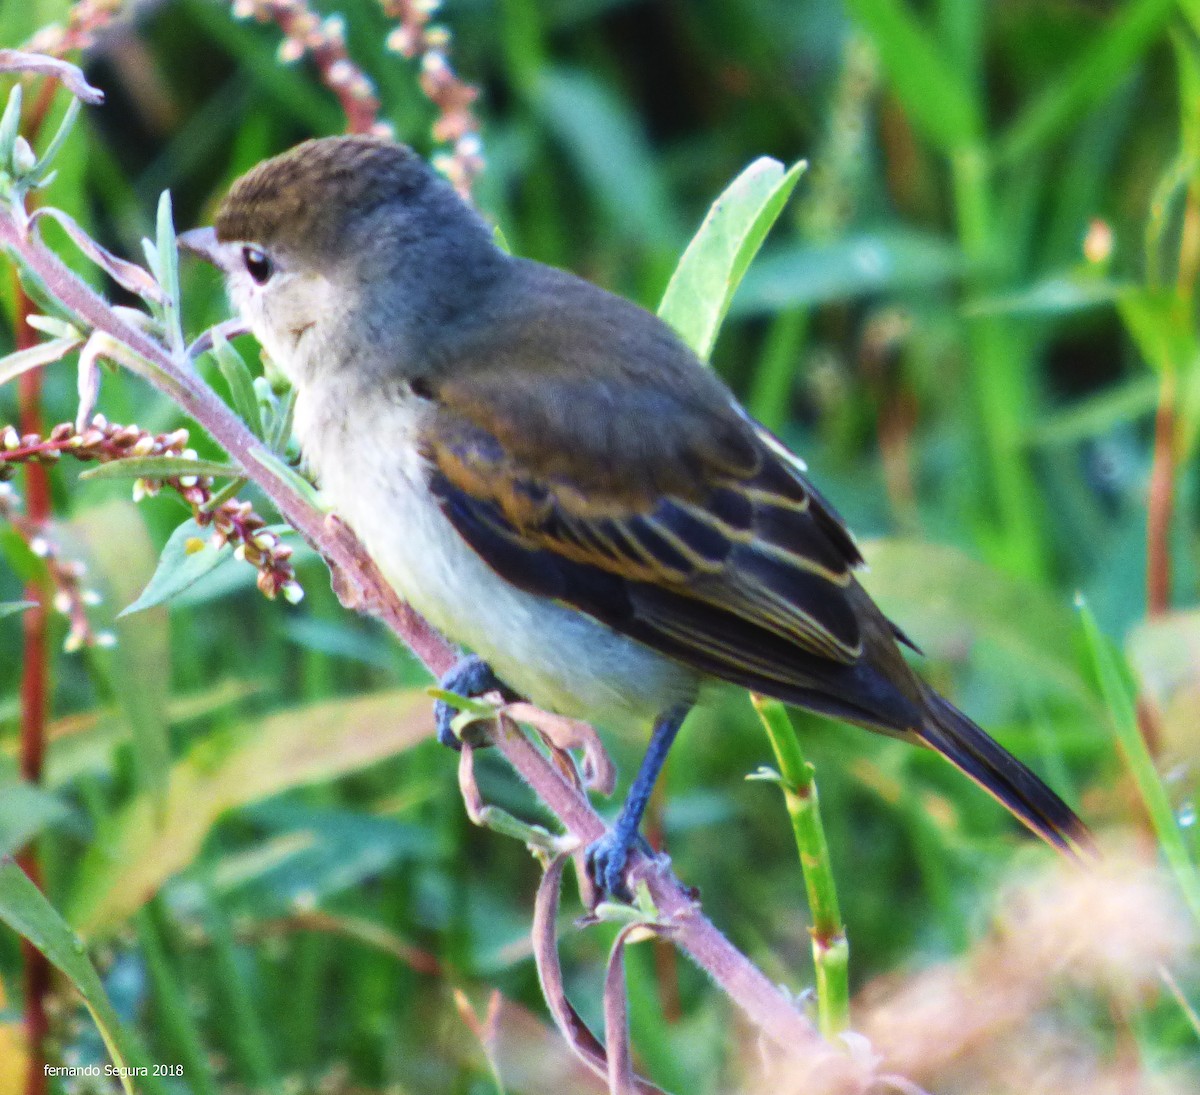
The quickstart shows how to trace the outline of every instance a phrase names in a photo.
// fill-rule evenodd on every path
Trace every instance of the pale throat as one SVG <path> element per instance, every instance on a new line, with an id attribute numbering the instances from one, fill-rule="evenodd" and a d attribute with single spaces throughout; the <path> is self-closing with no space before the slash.
<path id="1" fill-rule="evenodd" d="M 326 278 L 318 273 L 283 273 L 277 281 L 260 288 L 244 277 L 230 278 L 229 293 L 233 305 L 272 360 L 295 385 L 308 384 L 334 340 L 339 318 L 345 314 L 345 303 Z"/>

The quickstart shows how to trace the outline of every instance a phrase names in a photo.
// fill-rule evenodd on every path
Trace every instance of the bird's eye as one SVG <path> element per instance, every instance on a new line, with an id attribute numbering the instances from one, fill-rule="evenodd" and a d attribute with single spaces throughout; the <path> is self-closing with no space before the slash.
<path id="1" fill-rule="evenodd" d="M 274 271 L 273 264 L 267 255 L 259 248 L 251 246 L 247 246 L 242 249 L 243 260 L 247 271 L 255 283 L 261 286 L 269 280 Z"/>

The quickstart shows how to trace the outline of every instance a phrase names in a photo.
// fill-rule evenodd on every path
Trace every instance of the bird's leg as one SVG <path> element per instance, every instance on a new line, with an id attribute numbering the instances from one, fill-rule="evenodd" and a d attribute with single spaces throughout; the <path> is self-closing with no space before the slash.
<path id="1" fill-rule="evenodd" d="M 498 678 L 490 666 L 481 658 L 476 655 L 470 655 L 460 659 L 439 681 L 439 689 L 472 698 L 494 691 L 501 693 L 507 702 L 513 702 L 521 698 Z M 461 744 L 451 725 L 458 712 L 449 704 L 439 698 L 433 705 L 438 742 L 457 751 L 461 750 Z"/>
<path id="2" fill-rule="evenodd" d="M 678 705 L 661 714 L 655 724 L 649 745 L 636 777 L 613 827 L 587 849 L 586 856 L 588 871 L 594 884 L 602 893 L 628 900 L 632 899 L 624 878 L 629 851 L 640 840 L 639 827 L 645 810 L 672 743 L 690 708 L 686 705 Z"/>

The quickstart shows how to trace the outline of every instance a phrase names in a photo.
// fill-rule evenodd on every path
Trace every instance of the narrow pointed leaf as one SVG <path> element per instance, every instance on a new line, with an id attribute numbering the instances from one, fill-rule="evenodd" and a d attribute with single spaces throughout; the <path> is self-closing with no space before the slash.
<path id="1" fill-rule="evenodd" d="M 229 388 L 235 410 L 256 436 L 264 437 L 264 423 L 254 385 L 254 379 L 242 356 L 227 340 L 219 330 L 214 329 L 212 335 L 212 353 Z"/>
<path id="2" fill-rule="evenodd" d="M 109 462 L 89 469 L 79 475 L 81 479 L 108 479 L 131 478 L 164 479 L 202 476 L 216 478 L 233 478 L 242 476 L 242 470 L 239 466 L 224 462 L 165 456 L 128 457 Z"/>
<path id="3" fill-rule="evenodd" d="M 218 548 L 212 544 L 209 531 L 200 528 L 193 519 L 189 519 L 176 528 L 162 551 L 155 573 L 141 594 L 120 613 L 118 619 L 167 602 L 193 585 L 202 578 L 233 557 L 232 548 L 227 544 Z"/>
<path id="4" fill-rule="evenodd" d="M 961 149 L 977 142 L 982 131 L 977 100 L 971 87 L 942 51 L 932 32 L 922 24 L 905 0 L 848 0 L 847 9 L 869 34 L 895 91 L 909 116 L 936 145 L 947 151 Z"/>
<path id="5" fill-rule="evenodd" d="M 428 697 L 421 688 L 330 700 L 321 704 L 289 709 L 264 719 L 255 719 L 194 746 L 170 768 L 165 803 L 157 823 L 154 798 L 146 793 L 136 796 L 109 821 L 85 854 L 69 904 L 71 922 L 89 937 L 114 932 L 172 875 L 194 861 L 215 820 L 226 811 L 272 796 L 293 787 L 327 781 L 401 752 L 428 738 L 432 731 Z"/>
<path id="6" fill-rule="evenodd" d="M 1200 872 L 1189 851 L 1172 809 L 1167 793 L 1138 724 L 1134 693 L 1126 669 L 1100 630 L 1093 614 L 1081 596 L 1077 601 L 1088 653 L 1120 750 L 1126 761 L 1150 818 L 1164 856 L 1174 873 L 1193 918 L 1200 924 Z"/>
<path id="7" fill-rule="evenodd" d="M 148 301 L 163 304 L 163 290 L 145 268 L 114 255 L 91 238 L 70 215 L 60 210 L 46 206 L 35 211 L 32 219 L 37 220 L 48 217 L 60 225 L 78 248 L 92 261 L 124 288 Z"/>
<path id="8" fill-rule="evenodd" d="M 0 386 L 31 370 L 57 361 L 83 344 L 83 338 L 59 338 L 49 340 L 24 350 L 17 351 L 0 359 Z"/>
<path id="9" fill-rule="evenodd" d="M 764 156 L 744 170 L 714 203 L 676 268 L 659 308 L 659 316 L 673 327 L 700 357 L 707 359 L 732 299 L 746 271 L 784 207 L 806 165 L 802 160 L 787 170 L 779 162 Z"/>

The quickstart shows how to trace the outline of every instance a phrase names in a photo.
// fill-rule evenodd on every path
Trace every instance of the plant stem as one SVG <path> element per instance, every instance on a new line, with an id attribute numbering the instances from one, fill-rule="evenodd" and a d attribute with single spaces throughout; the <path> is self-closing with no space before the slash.
<path id="1" fill-rule="evenodd" d="M 1192 917 L 1200 924 L 1200 872 L 1174 815 L 1170 800 L 1138 724 L 1133 690 L 1130 686 L 1126 668 L 1100 631 L 1092 612 L 1081 596 L 1077 596 L 1085 643 L 1119 748 L 1128 766 L 1151 821 L 1164 857 L 1174 873 Z"/>
<path id="2" fill-rule="evenodd" d="M 999 562 L 1010 572 L 1036 581 L 1044 575 L 1044 559 L 1033 502 L 1034 494 L 1021 441 L 1025 399 L 1020 348 L 1000 322 L 985 316 L 968 319 L 968 340 L 978 415 L 1000 527 Z M 987 176 L 987 165 L 981 148 L 960 149 L 951 162 L 960 242 L 968 262 L 972 286 L 978 288 L 988 285 L 995 260 L 992 229 L 995 219 Z"/>
<path id="3" fill-rule="evenodd" d="M 171 1044 L 186 1072 L 189 1088 L 197 1095 L 218 1095 L 218 1087 L 206 1052 L 200 1028 L 188 1004 L 185 986 L 177 979 L 170 962 L 160 927 L 163 908 L 158 898 L 137 914 L 136 923 L 139 944 L 160 1017 Z"/>
<path id="4" fill-rule="evenodd" d="M 20 695 L 20 770 L 22 779 L 34 786 L 42 782 L 50 674 L 50 657 L 47 607 L 52 596 L 47 583 L 43 580 L 30 582 L 23 596 L 34 605 L 24 614 L 22 664 Z M 45 1045 L 50 1025 L 45 1003 L 51 987 L 51 969 L 47 957 L 23 939 L 24 1022 L 29 1049 L 25 1095 L 43 1095 L 47 1091 Z M 25 465 L 25 495 L 28 520 L 35 529 L 44 528 L 51 516 L 51 499 L 47 468 L 37 462 Z M 18 382 L 19 419 L 22 434 L 41 433 L 41 371 L 24 372 Z M 25 320 L 34 309 L 14 272 L 13 280 L 16 305 L 14 340 L 17 351 L 30 348 L 37 343 L 37 334 Z M 17 862 L 34 884 L 42 888 L 42 872 L 35 845 L 31 843 L 18 853 Z"/>
<path id="5" fill-rule="evenodd" d="M 631 858 L 629 883 L 633 892 L 644 881 L 662 922 L 670 926 L 670 938 L 722 989 L 766 1038 L 779 1047 L 798 1052 L 819 1050 L 820 1042 L 817 1032 L 780 989 L 707 920 L 694 896 L 683 887 L 661 860 L 652 860 L 636 849 Z M 498 733 L 493 744 L 528 783 L 582 847 L 604 836 L 607 827 L 582 792 L 520 731 Z"/>
<path id="6" fill-rule="evenodd" d="M 848 980 L 849 946 L 840 912 L 834 875 L 820 812 L 819 798 L 812 765 L 804 758 L 796 733 L 784 704 L 759 695 L 752 695 L 752 701 L 768 735 L 779 769 L 779 781 L 791 819 L 813 923 L 811 930 L 820 1028 L 826 1038 L 832 1038 L 849 1026 L 849 991 Z"/>
<path id="7" fill-rule="evenodd" d="M 1147 614 L 1152 617 L 1166 612 L 1170 608 L 1171 590 L 1171 571 L 1170 536 L 1176 473 L 1175 442 L 1175 376 L 1169 371 L 1163 374 L 1155 423 L 1152 466 L 1147 505 L 1147 569 L 1146 580 Z"/>

